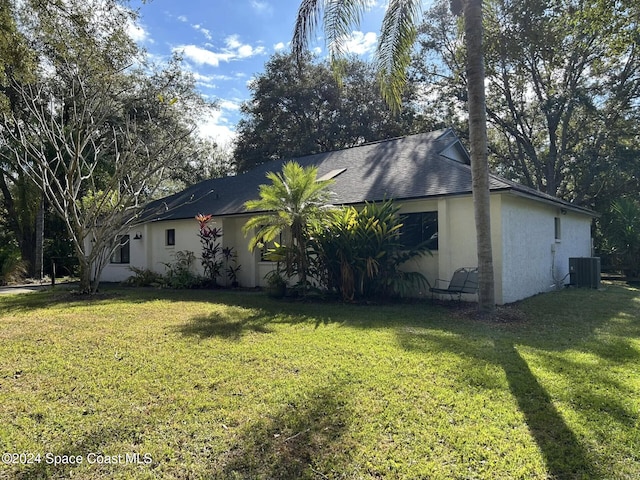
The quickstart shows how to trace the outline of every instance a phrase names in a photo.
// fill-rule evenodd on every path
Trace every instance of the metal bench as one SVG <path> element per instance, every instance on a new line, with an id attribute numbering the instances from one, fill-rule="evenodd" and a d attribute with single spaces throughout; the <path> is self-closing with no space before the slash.
<path id="1" fill-rule="evenodd" d="M 454 295 L 458 295 L 458 300 L 461 300 L 462 294 L 477 294 L 478 290 L 478 270 L 474 267 L 464 267 L 456 270 L 453 275 L 446 288 L 439 287 L 440 282 L 448 283 L 446 280 L 437 279 L 434 287 L 430 288 L 431 294 L 449 294 L 452 299 Z"/>

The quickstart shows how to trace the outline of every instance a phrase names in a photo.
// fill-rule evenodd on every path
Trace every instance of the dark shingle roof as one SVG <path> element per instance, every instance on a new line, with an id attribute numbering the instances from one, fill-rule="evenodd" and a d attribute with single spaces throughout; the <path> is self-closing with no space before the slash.
<path id="1" fill-rule="evenodd" d="M 317 154 L 293 159 L 303 166 L 316 165 L 319 177 L 335 170 L 347 168 L 335 178 L 331 189 L 334 193 L 334 204 L 354 204 L 391 198 L 401 200 L 467 194 L 471 193 L 472 185 L 468 155 L 452 130 L 448 129 L 376 142 L 338 151 Z M 245 174 L 207 180 L 192 186 L 179 193 L 151 203 L 145 211 L 145 220 L 163 220 L 192 218 L 199 213 L 221 216 L 245 213 L 244 204 L 247 200 L 258 198 L 258 186 L 269 181 L 264 177 L 268 171 L 280 171 L 286 159 L 266 163 Z M 589 213 L 593 212 L 494 175 L 490 175 L 490 187 L 491 191 L 510 190 L 532 197 Z"/>

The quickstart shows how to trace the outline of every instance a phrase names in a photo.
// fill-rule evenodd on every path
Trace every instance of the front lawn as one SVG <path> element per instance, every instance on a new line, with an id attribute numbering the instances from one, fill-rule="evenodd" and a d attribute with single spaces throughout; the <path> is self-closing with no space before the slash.
<path id="1" fill-rule="evenodd" d="M 629 479 L 640 478 L 640 290 L 609 284 L 604 291 L 568 290 L 530 298 L 504 317 L 512 321 L 490 322 L 473 319 L 462 310 L 427 304 L 369 306 L 277 302 L 261 294 L 198 291 L 110 290 L 93 300 L 60 292 L 0 297 L 0 454 L 0 478 L 167 479 Z"/>

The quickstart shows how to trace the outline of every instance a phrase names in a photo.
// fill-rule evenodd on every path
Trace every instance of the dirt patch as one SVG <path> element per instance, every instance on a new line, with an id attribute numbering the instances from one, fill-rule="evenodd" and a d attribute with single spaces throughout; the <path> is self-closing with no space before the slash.
<path id="1" fill-rule="evenodd" d="M 500 306 L 496 306 L 493 312 L 489 314 L 480 313 L 476 304 L 464 304 L 449 307 L 454 317 L 461 318 L 495 324 L 521 324 L 527 322 L 527 315 L 519 309 L 517 304 Z"/>

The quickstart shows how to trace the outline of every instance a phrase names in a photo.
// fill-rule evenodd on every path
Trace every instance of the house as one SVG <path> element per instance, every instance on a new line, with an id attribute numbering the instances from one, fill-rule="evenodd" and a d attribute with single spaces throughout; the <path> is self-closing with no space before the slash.
<path id="1" fill-rule="evenodd" d="M 333 178 L 334 204 L 339 205 L 359 205 L 365 202 L 393 198 L 406 216 L 405 223 L 414 227 L 412 235 L 417 243 L 426 235 L 437 239 L 432 256 L 424 257 L 410 269 L 422 271 L 432 285 L 436 279 L 449 279 L 457 268 L 477 264 L 470 161 L 469 155 L 453 131 L 448 129 L 376 142 L 342 150 L 294 159 L 303 166 L 316 165 L 320 178 Z M 510 303 L 553 288 L 568 281 L 569 258 L 592 256 L 591 226 L 594 212 L 491 174 L 490 180 L 492 235 L 496 300 L 498 304 Z M 223 229 L 222 245 L 235 247 L 241 267 L 238 277 L 240 285 L 249 287 L 265 285 L 264 275 L 274 268 L 274 264 L 262 260 L 260 251 L 248 252 L 248 240 L 240 230 L 250 214 L 243 207 L 246 200 L 258 198 L 258 186 L 267 182 L 266 172 L 280 170 L 285 160 L 268 163 L 242 175 L 206 180 L 181 192 L 150 204 L 146 210 L 144 223 L 131 232 L 130 240 L 105 268 L 102 279 L 106 281 L 122 281 L 132 274 L 128 266 L 164 271 L 163 263 L 173 261 L 174 252 L 188 250 L 199 254 L 198 224 L 194 218 L 197 214 L 212 214 L 216 225 Z"/>

